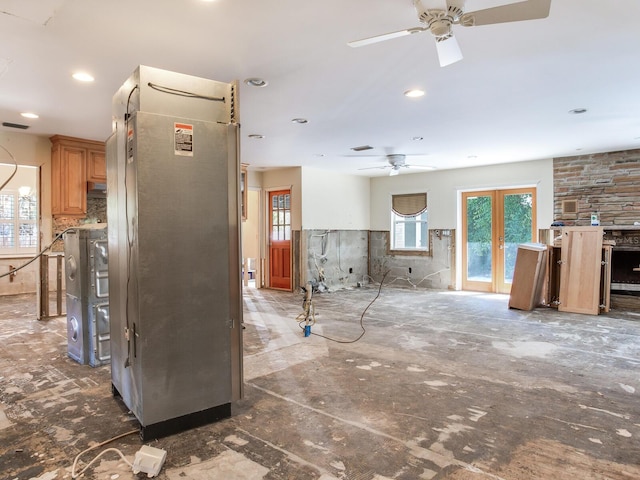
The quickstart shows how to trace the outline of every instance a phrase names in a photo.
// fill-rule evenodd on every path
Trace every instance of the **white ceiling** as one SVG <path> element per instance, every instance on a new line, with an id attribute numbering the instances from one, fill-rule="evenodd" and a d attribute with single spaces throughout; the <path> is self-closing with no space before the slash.
<path id="1" fill-rule="evenodd" d="M 454 29 L 465 59 L 444 68 L 439 67 L 434 41 L 428 32 L 357 48 L 349 48 L 346 42 L 419 25 L 411 0 L 213 0 L 0 0 L 0 121 L 29 124 L 28 134 L 60 134 L 104 141 L 111 133 L 111 100 L 114 93 L 140 64 L 226 82 L 260 76 L 270 82 L 266 88 L 252 88 L 241 83 L 242 161 L 255 169 L 302 165 L 360 175 L 386 175 L 386 171 L 358 169 L 386 164 L 385 153 L 425 154 L 408 158 L 408 163 L 434 166 L 440 169 L 640 148 L 640 2 L 636 0 L 553 0 L 548 19 Z M 467 0 L 467 12 L 514 0 Z M 94 84 L 79 84 L 70 77 L 75 70 L 86 70 L 96 77 Z M 421 99 L 407 99 L 402 92 L 418 86 L 427 92 Z M 349 148 L 367 144 L 376 148 L 362 153 L 375 156 L 360 158 Z M 33 121 L 19 116 L 27 110 L 41 115 Z M 582 116 L 567 113 L 576 107 L 589 109 Z M 309 120 L 304 126 L 290 122 L 298 116 Z M 263 134 L 263 140 L 248 139 L 248 134 Z M 16 131 L 2 126 L 0 131 Z"/>

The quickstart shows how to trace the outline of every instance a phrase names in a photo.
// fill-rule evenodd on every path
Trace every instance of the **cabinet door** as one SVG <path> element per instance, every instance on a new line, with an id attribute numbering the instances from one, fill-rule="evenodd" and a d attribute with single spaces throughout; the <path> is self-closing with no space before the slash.
<path id="1" fill-rule="evenodd" d="M 562 229 L 561 266 L 560 279 L 559 310 L 576 313 L 599 314 L 603 231 L 603 227 L 568 227 Z"/>
<path id="2" fill-rule="evenodd" d="M 84 215 L 86 212 L 86 149 L 67 146 L 63 146 L 61 153 L 61 171 L 60 196 L 61 210 L 59 213 L 65 215 Z"/>
<path id="3" fill-rule="evenodd" d="M 104 151 L 94 150 L 88 150 L 87 167 L 87 181 L 97 183 L 106 183 L 107 178 L 106 173 L 106 164 Z"/>

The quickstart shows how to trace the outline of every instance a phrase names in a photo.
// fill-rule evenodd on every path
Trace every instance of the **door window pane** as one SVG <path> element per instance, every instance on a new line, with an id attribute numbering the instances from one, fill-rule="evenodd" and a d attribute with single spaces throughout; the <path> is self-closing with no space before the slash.
<path id="1" fill-rule="evenodd" d="M 489 196 L 478 196 L 476 197 L 468 197 L 466 203 L 467 245 L 467 280 L 480 281 L 492 282 L 492 198 Z"/>
<path id="2" fill-rule="evenodd" d="M 509 194 L 504 196 L 504 247 L 503 251 L 504 257 L 504 279 L 506 283 L 512 283 L 518 246 L 520 243 L 532 242 L 532 212 L 533 196 L 529 193 L 522 193 L 520 194 Z"/>

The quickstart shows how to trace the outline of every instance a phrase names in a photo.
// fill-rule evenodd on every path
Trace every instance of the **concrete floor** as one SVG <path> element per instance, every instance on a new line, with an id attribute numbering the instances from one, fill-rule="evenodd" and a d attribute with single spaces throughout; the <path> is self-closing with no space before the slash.
<path id="1" fill-rule="evenodd" d="M 166 463 L 157 479 L 186 479 L 323 479 L 382 480 L 389 479 L 506 480 L 529 479 L 640 479 L 640 314 L 616 312 L 598 316 L 563 314 L 546 308 L 527 312 L 507 309 L 507 296 L 441 291 L 418 291 L 386 287 L 364 316 L 365 335 L 356 343 L 338 343 L 315 335 L 305 339 L 295 319 L 301 311 L 301 294 L 251 289 L 245 290 L 245 398 L 233 406 L 233 418 L 149 443 L 167 451 Z M 134 418 L 111 396 L 109 366 L 93 368 L 72 362 L 66 355 L 66 318 L 36 321 L 34 296 L 0 298 L 0 479 L 70 479 L 73 459 L 83 449 L 138 427 Z M 377 286 L 315 295 L 317 323 L 311 331 L 346 341 L 359 337 L 361 314 L 377 294 Z M 94 464 L 84 478 L 123 480 L 138 478 L 114 453 L 107 453 Z M 80 468 L 106 447 L 118 447 L 130 460 L 141 445 L 139 437 L 133 434 L 81 457 Z"/>

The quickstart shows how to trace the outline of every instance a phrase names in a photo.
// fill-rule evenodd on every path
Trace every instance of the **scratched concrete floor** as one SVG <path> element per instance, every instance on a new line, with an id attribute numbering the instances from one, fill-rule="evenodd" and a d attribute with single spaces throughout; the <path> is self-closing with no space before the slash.
<path id="1" fill-rule="evenodd" d="M 618 312 L 597 316 L 563 314 L 545 308 L 527 312 L 507 309 L 507 296 L 438 291 L 417 291 L 386 287 L 364 316 L 365 335 L 356 343 L 337 343 L 359 337 L 361 314 L 377 294 L 376 286 L 314 296 L 318 321 L 311 331 L 333 338 L 304 337 L 295 319 L 301 311 L 300 294 L 250 289 L 245 292 L 245 398 L 233 406 L 233 418 L 150 443 L 169 452 L 159 479 L 237 480 L 248 479 L 350 479 L 357 480 L 414 479 L 478 480 L 491 479 L 640 479 L 640 314 Z M 111 396 L 109 366 L 94 368 L 78 365 L 66 356 L 65 317 L 36 322 L 33 296 L 0 297 L 0 479 L 70 479 L 73 458 L 87 447 L 136 428 L 135 419 Z M 116 454 L 106 453 L 88 471 L 84 478 L 125 480 L 137 478 Z M 139 437 L 133 434 L 81 457 L 80 468 L 106 447 L 117 447 L 130 460 L 141 445 Z"/>

